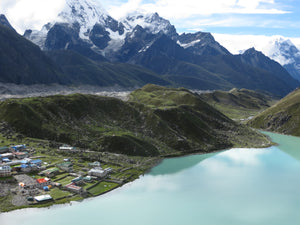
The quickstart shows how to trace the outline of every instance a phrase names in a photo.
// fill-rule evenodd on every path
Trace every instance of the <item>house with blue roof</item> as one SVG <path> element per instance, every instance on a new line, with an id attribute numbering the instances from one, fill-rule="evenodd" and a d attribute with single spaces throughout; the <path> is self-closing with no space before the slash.
<path id="1" fill-rule="evenodd" d="M 30 161 L 30 164 L 33 165 L 40 167 L 42 164 L 42 160 L 38 159 Z"/>

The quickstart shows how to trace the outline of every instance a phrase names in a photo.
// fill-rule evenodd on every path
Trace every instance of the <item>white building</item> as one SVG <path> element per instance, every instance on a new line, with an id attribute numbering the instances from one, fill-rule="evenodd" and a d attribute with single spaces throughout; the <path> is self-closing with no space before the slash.
<path id="1" fill-rule="evenodd" d="M 106 172 L 108 171 L 104 170 L 100 167 L 94 167 L 96 168 L 91 169 L 88 173 L 89 176 L 93 176 L 97 177 L 102 178 L 106 177 L 108 173 Z"/>
<path id="2" fill-rule="evenodd" d="M 52 200 L 52 197 L 49 195 L 40 195 L 42 196 L 37 196 L 33 198 L 38 202 L 47 201 Z"/>
<path id="3" fill-rule="evenodd" d="M 7 177 L 11 176 L 11 167 L 9 166 L 1 166 L 0 169 L 0 177 Z"/>

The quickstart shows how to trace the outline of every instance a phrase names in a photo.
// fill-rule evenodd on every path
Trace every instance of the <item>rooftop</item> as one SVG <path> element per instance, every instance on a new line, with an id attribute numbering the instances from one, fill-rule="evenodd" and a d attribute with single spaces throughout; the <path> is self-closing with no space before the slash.
<path id="1" fill-rule="evenodd" d="M 74 183 L 71 183 L 65 186 L 65 187 L 76 190 L 81 190 L 82 188 L 73 184 Z"/>
<path id="2" fill-rule="evenodd" d="M 41 201 L 52 200 L 52 197 L 49 195 L 40 195 L 42 196 L 37 196 L 34 198 L 35 200 L 40 202 Z"/>
<path id="3" fill-rule="evenodd" d="M 49 180 L 49 178 L 43 178 L 35 180 L 40 184 L 47 183 Z"/>

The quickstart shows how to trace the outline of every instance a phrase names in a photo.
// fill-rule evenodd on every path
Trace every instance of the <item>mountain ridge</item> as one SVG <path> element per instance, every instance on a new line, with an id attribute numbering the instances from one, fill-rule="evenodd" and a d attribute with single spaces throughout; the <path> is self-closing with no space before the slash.
<path id="1" fill-rule="evenodd" d="M 300 85 L 299 81 L 291 82 L 290 78 L 286 79 L 288 75 L 280 69 L 281 73 L 272 71 L 272 67 L 264 67 L 248 63 L 239 56 L 233 55 L 216 41 L 210 33 L 199 32 L 192 34 L 177 34 L 175 27 L 167 20 L 162 18 L 156 13 L 143 15 L 139 12 L 126 17 L 123 21 L 118 21 L 109 16 L 105 10 L 92 0 L 66 0 L 66 6 L 58 16 L 57 20 L 46 24 L 41 31 L 26 31 L 24 36 L 34 42 L 51 55 L 51 51 L 73 51 L 104 66 L 103 62 L 122 63 L 141 66 L 156 73 L 156 77 L 174 86 L 182 86 L 195 89 L 218 89 L 229 90 L 234 87 L 268 91 L 281 96 L 285 95 Z M 67 63 L 69 65 L 62 65 L 66 70 L 66 66 L 75 68 L 79 65 Z M 81 73 L 89 77 L 87 66 Z M 93 74 L 97 77 L 98 71 L 94 64 Z M 90 65 L 95 63 L 87 63 Z"/>

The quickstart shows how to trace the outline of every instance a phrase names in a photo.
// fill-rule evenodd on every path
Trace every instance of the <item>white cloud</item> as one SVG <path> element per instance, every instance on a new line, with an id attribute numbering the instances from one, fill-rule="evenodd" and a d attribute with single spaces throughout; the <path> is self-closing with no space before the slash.
<path id="1" fill-rule="evenodd" d="M 141 8 L 142 2 L 142 0 L 127 0 L 129 1 L 120 5 L 115 5 L 115 4 L 111 6 L 108 10 L 111 16 L 117 19 L 124 17 L 130 12 L 131 12 L 140 8 Z"/>
<path id="2" fill-rule="evenodd" d="M 123 0 L 98 0 L 107 10 L 111 15 L 117 19 L 125 16 L 128 12 L 139 9 L 150 12 L 157 12 L 163 17 L 170 20 L 178 29 L 189 30 L 195 29 L 203 31 L 203 27 L 220 26 L 224 27 L 251 26 L 268 26 L 280 23 L 263 23 L 254 19 L 254 17 L 250 18 L 241 17 L 241 14 L 282 14 L 287 12 L 281 9 L 277 3 L 273 0 L 183 0 Z M 0 12 L 5 14 L 14 27 L 21 33 L 26 29 L 40 29 L 42 25 L 53 20 L 62 8 L 64 4 L 65 0 L 0 0 Z"/>
<path id="3" fill-rule="evenodd" d="M 226 13 L 243 14 L 283 14 L 288 12 L 276 8 L 276 3 L 272 0 L 208 0 L 185 0 L 184 2 L 181 0 L 158 0 L 153 3 L 144 3 L 140 0 L 129 0 L 128 2 L 118 6 L 111 7 L 109 11 L 116 18 L 124 16 L 124 13 L 129 10 L 133 10 L 139 8 L 152 12 L 157 12 L 163 16 L 170 19 L 175 18 L 186 18 L 197 15 L 228 14 Z M 120 9 L 124 9 L 123 11 Z"/>
<path id="4" fill-rule="evenodd" d="M 0 12 L 5 14 L 11 23 L 18 32 L 22 33 L 26 29 L 30 28 L 36 29 L 40 29 L 42 25 L 46 24 L 55 18 L 58 12 L 62 9 L 64 5 L 64 1 L 60 0 L 0 0 Z"/>

